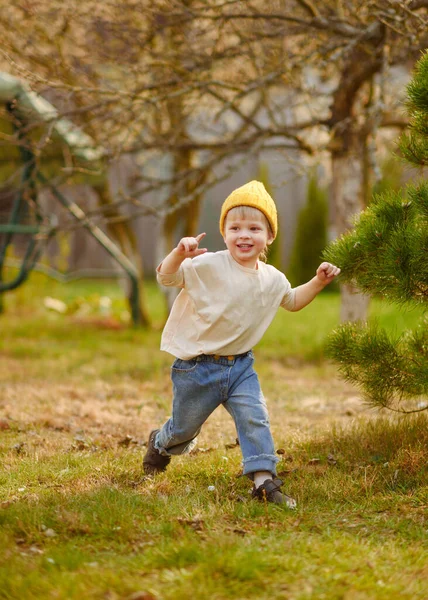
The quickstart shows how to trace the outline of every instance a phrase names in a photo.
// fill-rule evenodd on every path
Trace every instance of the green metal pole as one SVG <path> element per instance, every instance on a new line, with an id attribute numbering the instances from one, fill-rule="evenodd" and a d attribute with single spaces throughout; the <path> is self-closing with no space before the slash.
<path id="1" fill-rule="evenodd" d="M 30 146 L 26 140 L 22 128 L 23 124 L 21 120 L 16 117 L 13 107 L 10 103 L 6 109 L 11 114 L 14 128 L 17 133 L 18 139 L 20 143 L 19 148 L 23 163 L 23 169 L 21 179 L 21 186 L 18 194 L 14 201 L 8 224 L 0 228 L 5 233 L 5 237 L 0 249 L 0 292 L 13 289 L 17 287 L 27 278 L 32 266 L 36 261 L 41 252 L 41 247 L 37 248 L 37 241 L 34 235 L 40 229 L 36 226 L 32 226 L 26 231 L 27 227 L 18 223 L 23 211 L 28 207 L 23 201 L 25 192 L 33 198 L 35 204 L 37 204 L 35 181 L 36 161 Z M 4 284 L 3 277 L 3 268 L 7 247 L 11 244 L 14 234 L 17 233 L 32 233 L 20 271 L 15 279 Z M 0 313 L 4 307 L 0 295 Z M 40 217 L 36 212 L 36 218 L 39 223 L 42 221 Z"/>
<path id="2" fill-rule="evenodd" d="M 19 286 L 28 276 L 31 266 L 31 256 L 36 261 L 39 254 L 36 250 L 36 241 L 33 235 L 29 242 L 25 257 L 21 265 L 21 269 L 16 278 L 12 281 L 4 283 L 3 276 L 3 267 L 7 249 L 13 239 L 14 234 L 25 226 L 17 224 L 20 218 L 27 207 L 23 201 L 25 192 L 32 196 L 35 204 L 37 203 L 34 173 L 36 169 L 36 163 L 34 155 L 28 143 L 26 143 L 25 136 L 22 131 L 22 121 L 16 117 L 13 107 L 10 103 L 6 108 L 12 117 L 13 126 L 18 136 L 19 143 L 19 151 L 22 157 L 23 167 L 21 179 L 21 186 L 18 194 L 14 201 L 8 224 L 2 228 L 5 234 L 4 240 L 0 248 L 0 292 L 13 289 Z M 0 313 L 4 308 L 4 304 L 0 295 Z M 36 214 L 36 219 L 40 222 L 40 217 Z"/>

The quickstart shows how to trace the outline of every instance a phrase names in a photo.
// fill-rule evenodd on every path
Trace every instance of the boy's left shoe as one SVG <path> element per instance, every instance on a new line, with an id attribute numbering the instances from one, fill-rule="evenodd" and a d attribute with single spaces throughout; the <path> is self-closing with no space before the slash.
<path id="1" fill-rule="evenodd" d="M 275 477 L 275 479 L 266 479 L 263 484 L 257 487 L 254 486 L 252 493 L 252 498 L 277 504 L 285 504 L 289 508 L 294 510 L 297 506 L 296 500 L 285 494 L 280 489 L 283 481 Z"/>
<path id="2" fill-rule="evenodd" d="M 154 446 L 155 438 L 159 430 L 159 429 L 154 430 L 150 433 L 146 453 L 143 460 L 143 470 L 146 475 L 154 475 L 159 473 L 165 471 L 167 467 L 171 460 L 171 456 L 167 456 L 160 454 L 159 450 Z"/>

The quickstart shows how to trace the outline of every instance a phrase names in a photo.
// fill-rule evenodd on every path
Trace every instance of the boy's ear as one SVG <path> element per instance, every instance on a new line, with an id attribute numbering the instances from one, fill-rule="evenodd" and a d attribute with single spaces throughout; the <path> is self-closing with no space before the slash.
<path id="1" fill-rule="evenodd" d="M 273 234 L 269 234 L 267 241 L 267 245 L 271 245 L 273 243 L 274 239 L 274 238 Z"/>

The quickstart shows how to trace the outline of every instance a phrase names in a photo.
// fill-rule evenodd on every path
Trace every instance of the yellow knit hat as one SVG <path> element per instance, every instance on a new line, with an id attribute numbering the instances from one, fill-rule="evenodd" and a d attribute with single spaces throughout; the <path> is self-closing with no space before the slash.
<path id="1" fill-rule="evenodd" d="M 275 204 L 272 198 L 266 190 L 262 182 L 254 180 L 236 189 L 227 197 L 222 206 L 220 218 L 220 232 L 224 237 L 224 224 L 228 211 L 238 206 L 249 206 L 258 209 L 264 214 L 268 221 L 275 239 L 278 229 L 277 210 Z"/>

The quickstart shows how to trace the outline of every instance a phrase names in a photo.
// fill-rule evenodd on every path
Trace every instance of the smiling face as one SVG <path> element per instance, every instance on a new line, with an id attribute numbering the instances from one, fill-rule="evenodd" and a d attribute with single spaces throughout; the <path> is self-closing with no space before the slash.
<path id="1" fill-rule="evenodd" d="M 227 214 L 225 224 L 225 231 L 224 240 L 228 249 L 235 261 L 242 266 L 249 268 L 256 268 L 259 256 L 274 239 L 266 218 L 262 212 L 257 209 L 245 206 L 232 208 Z"/>

